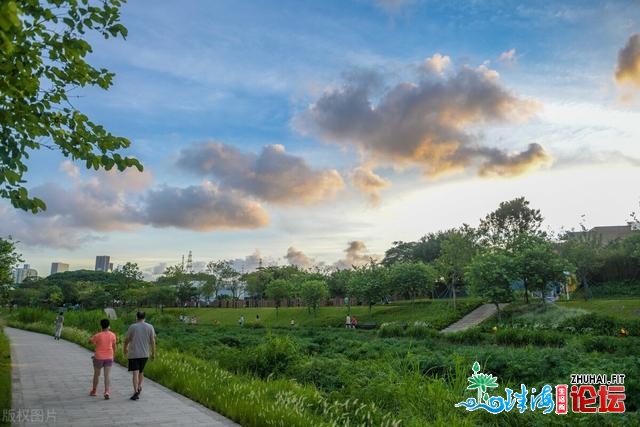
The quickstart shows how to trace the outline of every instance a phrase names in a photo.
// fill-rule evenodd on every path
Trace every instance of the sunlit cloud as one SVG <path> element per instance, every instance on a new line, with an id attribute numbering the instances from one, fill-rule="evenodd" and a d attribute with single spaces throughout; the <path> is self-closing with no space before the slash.
<path id="1" fill-rule="evenodd" d="M 333 264 L 333 268 L 340 270 L 343 269 L 351 269 L 351 268 L 365 265 L 380 258 L 378 255 L 369 254 L 366 246 L 363 241 L 354 240 L 349 242 L 347 247 L 344 251 L 346 254 L 344 259 L 337 261 Z"/>
<path id="2" fill-rule="evenodd" d="M 513 48 L 507 51 L 503 52 L 502 52 L 498 58 L 498 61 L 501 63 L 511 65 L 516 63 L 518 58 L 517 52 L 515 48 Z"/>
<path id="3" fill-rule="evenodd" d="M 260 154 L 243 152 L 232 146 L 216 142 L 190 146 L 182 150 L 176 164 L 181 168 L 219 181 L 222 188 L 239 191 L 270 203 L 287 205 L 308 204 L 331 198 L 344 187 L 344 181 L 336 169 L 323 170 L 313 170 L 303 158 L 287 154 L 283 145 L 269 145 L 264 147 Z"/>
<path id="4" fill-rule="evenodd" d="M 480 176 L 494 170 L 503 175 L 517 174 L 546 165 L 549 160 L 540 146 L 530 147 L 522 151 L 502 149 L 485 145 L 478 131 L 491 124 L 519 123 L 528 119 L 539 110 L 540 104 L 534 100 L 519 98 L 501 86 L 498 73 L 484 64 L 474 69 L 466 66 L 445 75 L 431 75 L 416 82 L 404 82 L 393 85 L 377 99 L 368 85 L 350 81 L 341 87 L 329 90 L 306 110 L 294 119 L 294 125 L 301 132 L 347 147 L 355 147 L 370 165 L 390 165 L 397 168 L 418 167 L 428 176 L 433 177 L 446 173 L 474 169 Z"/>
<path id="5" fill-rule="evenodd" d="M 292 246 L 287 249 L 286 255 L 284 257 L 290 265 L 294 265 L 303 268 L 311 268 L 314 264 L 314 260 L 307 256 L 303 251 L 299 250 Z"/>
<path id="6" fill-rule="evenodd" d="M 369 197 L 369 201 L 374 205 L 380 204 L 380 196 L 379 192 L 390 185 L 390 182 L 384 178 L 378 175 L 372 170 L 365 167 L 356 167 L 351 174 L 351 181 L 353 186 Z"/>
<path id="7" fill-rule="evenodd" d="M 640 88 L 640 34 L 633 34 L 627 41 L 625 45 L 619 52 L 617 66 L 615 72 L 615 79 L 618 84 L 629 84 L 638 88 Z"/>
<path id="8" fill-rule="evenodd" d="M 424 71 L 437 74 L 441 74 L 451 66 L 451 60 L 449 56 L 445 55 L 444 56 L 439 53 L 436 53 L 431 57 L 424 61 L 421 67 Z"/>

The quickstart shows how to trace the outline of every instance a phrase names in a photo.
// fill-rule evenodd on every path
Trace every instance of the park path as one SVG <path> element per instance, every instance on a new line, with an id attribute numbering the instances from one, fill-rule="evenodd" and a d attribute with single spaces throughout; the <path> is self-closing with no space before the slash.
<path id="1" fill-rule="evenodd" d="M 93 375 L 91 359 L 92 352 L 65 340 L 56 341 L 50 336 L 7 327 L 4 331 L 9 338 L 11 346 L 13 393 L 13 409 L 8 413 L 1 414 L 5 421 L 12 421 L 15 426 L 189 426 L 203 426 L 222 427 L 239 425 L 208 409 L 152 381 L 145 378 L 142 394 L 139 401 L 131 401 L 131 374 L 122 366 L 114 364 L 111 374 L 111 400 L 103 400 L 103 378 L 101 377 L 97 397 L 88 396 Z"/>
<path id="2" fill-rule="evenodd" d="M 495 304 L 484 304 L 465 316 L 461 319 L 445 328 L 440 332 L 446 333 L 463 331 L 475 326 L 476 326 L 497 312 Z M 508 304 L 499 304 L 501 310 Z"/>

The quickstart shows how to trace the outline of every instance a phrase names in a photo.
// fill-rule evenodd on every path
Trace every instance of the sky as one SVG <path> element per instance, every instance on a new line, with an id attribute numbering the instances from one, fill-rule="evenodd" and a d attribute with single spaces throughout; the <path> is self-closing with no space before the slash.
<path id="1" fill-rule="evenodd" d="M 186 2 L 135 0 L 123 5 L 121 21 L 129 29 L 126 41 L 89 36 L 93 49 L 88 62 L 115 72 L 113 86 L 107 91 L 91 87 L 73 91 L 73 105 L 117 135 L 131 139 L 131 146 L 123 153 L 140 159 L 145 171 L 95 172 L 51 149 L 31 153 L 26 187 L 47 203 L 47 211 L 35 215 L 13 209 L 6 201 L 0 202 L 0 236 L 12 235 L 25 261 L 46 277 L 52 262 L 67 262 L 71 269 L 93 268 L 96 255 L 110 255 L 115 266 L 135 261 L 150 279 L 192 251 L 196 269 L 213 260 L 232 259 L 239 270 L 248 271 L 262 265 L 347 266 L 382 256 L 394 241 L 414 241 L 426 234 L 467 224 L 474 226 L 503 201 L 523 196 L 542 213 L 548 231 L 624 223 L 640 208 L 640 4 L 639 0 L 578 1 L 284 0 L 191 0 Z"/>

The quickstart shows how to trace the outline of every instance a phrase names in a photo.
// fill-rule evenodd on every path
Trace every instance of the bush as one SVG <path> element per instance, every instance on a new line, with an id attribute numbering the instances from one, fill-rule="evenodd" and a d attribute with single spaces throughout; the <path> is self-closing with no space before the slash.
<path id="1" fill-rule="evenodd" d="M 288 336 L 274 336 L 270 334 L 266 337 L 266 342 L 257 346 L 252 353 L 253 357 L 249 367 L 256 375 L 262 378 L 266 378 L 272 375 L 276 375 L 281 374 L 287 370 L 288 366 L 299 358 L 299 349 L 295 341 Z"/>
<path id="2" fill-rule="evenodd" d="M 534 345 L 539 346 L 545 346 L 560 347 L 564 345 L 566 340 L 566 335 L 558 332 L 543 330 L 532 330 L 508 328 L 499 330 L 495 333 L 496 343 L 500 344 L 518 346 Z"/>
<path id="3" fill-rule="evenodd" d="M 350 369 L 345 375 L 342 371 L 347 361 L 341 358 L 308 357 L 299 360 L 288 369 L 287 375 L 303 384 L 312 384 L 326 392 L 330 392 L 341 389 L 347 385 L 351 374 Z"/>
<path id="4" fill-rule="evenodd" d="M 443 334 L 444 337 L 448 342 L 458 344 L 478 344 L 486 342 L 489 336 L 484 334 L 479 328 L 472 328 L 465 331 Z"/>
<path id="5" fill-rule="evenodd" d="M 404 336 L 404 331 L 405 327 L 397 322 L 389 322 L 381 324 L 381 325 L 377 332 L 378 336 L 383 338 L 390 337 L 397 337 Z"/>

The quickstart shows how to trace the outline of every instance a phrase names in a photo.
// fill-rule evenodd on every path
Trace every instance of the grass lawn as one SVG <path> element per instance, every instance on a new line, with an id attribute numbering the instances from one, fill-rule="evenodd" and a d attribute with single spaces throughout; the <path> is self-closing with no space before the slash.
<path id="1" fill-rule="evenodd" d="M 240 315 L 245 316 L 246 325 L 250 326 L 257 322 L 256 315 L 260 317 L 259 322 L 266 327 L 289 327 L 291 319 L 295 321 L 296 325 L 303 327 L 344 327 L 345 318 L 347 313 L 347 307 L 320 307 L 315 315 L 303 307 L 282 307 L 277 310 L 273 308 L 165 308 L 163 312 L 176 316 L 181 314 L 189 316 L 196 316 L 199 324 L 218 324 L 224 326 L 236 326 Z M 416 321 L 426 322 L 436 329 L 441 329 L 454 322 L 481 304 L 480 300 L 476 298 L 467 298 L 458 300 L 457 310 L 453 311 L 451 300 L 436 300 L 418 301 L 413 304 L 407 302 L 373 306 L 371 315 L 367 306 L 351 306 L 351 314 L 356 316 L 360 324 L 373 322 L 379 325 L 385 322 L 397 321 L 410 323 Z"/>
<path id="2" fill-rule="evenodd" d="M 591 299 L 589 300 L 576 300 L 560 303 L 559 305 L 573 308 L 582 309 L 597 314 L 610 316 L 622 320 L 640 320 L 640 299 Z"/>

